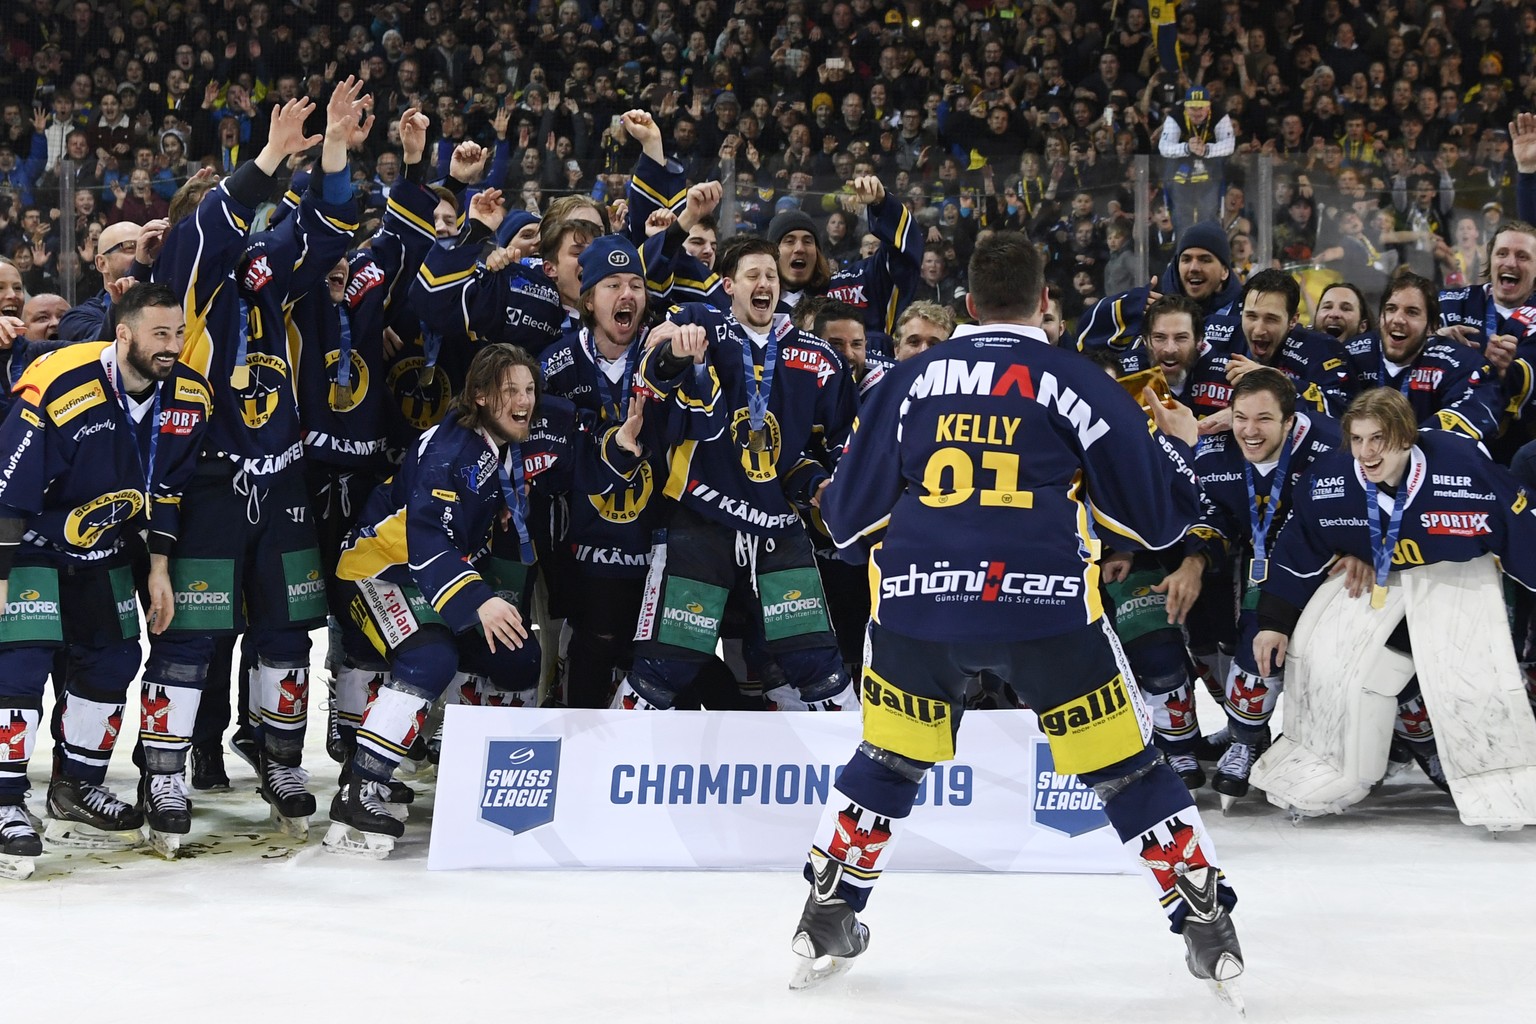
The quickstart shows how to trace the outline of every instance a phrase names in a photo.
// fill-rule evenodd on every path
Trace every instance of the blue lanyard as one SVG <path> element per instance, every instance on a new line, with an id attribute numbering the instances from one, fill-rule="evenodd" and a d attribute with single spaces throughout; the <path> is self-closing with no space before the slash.
<path id="1" fill-rule="evenodd" d="M 239 316 L 237 342 L 235 360 L 235 371 L 237 375 L 247 367 L 247 359 L 249 343 L 249 305 L 242 297 L 239 301 Z M 243 383 L 236 383 L 232 376 L 232 384 L 237 390 L 241 390 L 247 385 Z"/>
<path id="2" fill-rule="evenodd" d="M 428 369 L 436 368 L 443 341 L 443 334 L 430 329 L 424 320 L 420 322 L 423 349 L 425 358 L 424 367 Z M 427 374 L 423 378 L 425 382 L 430 382 L 431 374 Z"/>
<path id="3" fill-rule="evenodd" d="M 1379 366 L 1380 386 L 1388 387 L 1390 378 L 1387 372 L 1387 360 L 1385 354 L 1385 338 L 1380 337 Z M 1398 390 L 1407 398 L 1409 394 L 1410 385 L 1414 368 L 1411 362 L 1400 374 L 1397 381 Z"/>
<path id="4" fill-rule="evenodd" d="M 762 431 L 765 426 L 778 352 L 778 331 L 771 327 L 763 360 L 761 380 L 757 378 L 754 344 L 744 327 L 740 330 L 739 341 L 742 348 L 748 396 L 749 426 L 752 431 Z"/>
<path id="5" fill-rule="evenodd" d="M 350 387 L 351 375 L 352 334 L 348 309 L 343 301 L 336 304 L 339 319 L 340 341 L 336 380 L 337 385 L 341 387 Z"/>
<path id="6" fill-rule="evenodd" d="M 1267 580 L 1267 536 L 1280 504 L 1280 499 L 1288 474 L 1288 467 L 1294 450 L 1288 434 L 1282 445 L 1280 456 L 1275 469 L 1267 506 L 1261 515 L 1259 511 L 1252 464 L 1245 462 L 1244 472 L 1248 501 L 1248 508 L 1254 556 L 1249 575 L 1249 583 L 1257 585 Z"/>
<path id="7" fill-rule="evenodd" d="M 510 477 L 507 467 L 508 458 L 498 461 L 498 474 L 503 497 L 511 514 L 513 525 L 519 539 L 522 564 L 534 564 L 534 554 L 527 526 L 528 501 L 524 485 L 524 465 L 519 444 L 512 443 L 508 448 L 512 467 Z"/>
<path id="8" fill-rule="evenodd" d="M 1485 331 L 1485 336 L 1484 349 L 1498 331 L 1499 316 L 1492 294 L 1490 285 L 1485 295 L 1485 313 L 1484 317 Z"/>
<path id="9" fill-rule="evenodd" d="M 1394 499 L 1388 528 L 1384 538 L 1380 520 L 1377 488 L 1370 480 L 1365 480 L 1365 491 L 1368 508 L 1367 518 L 1371 534 L 1372 550 L 1376 587 L 1384 588 L 1391 567 L 1392 557 L 1400 531 L 1402 517 L 1408 494 L 1408 482 L 1406 477 L 1400 484 Z"/>
<path id="10" fill-rule="evenodd" d="M 595 333 L 586 328 L 582 328 L 583 343 L 592 361 L 598 384 L 596 391 L 604 420 L 611 423 L 622 423 L 627 417 L 627 405 L 631 392 L 633 379 L 643 347 L 643 333 L 631 342 L 625 356 L 625 369 L 620 381 L 617 401 L 610 403 L 604 396 L 612 397 L 611 381 L 607 377 L 600 363 Z"/>
<path id="11" fill-rule="evenodd" d="M 160 426 L 162 391 L 161 382 L 155 382 L 153 403 L 149 414 L 150 430 L 147 458 L 147 465 L 138 440 L 139 424 L 134 420 L 114 352 L 110 375 L 130 436 L 133 440 L 133 450 L 140 469 L 144 473 L 145 519 L 151 518 L 153 476 L 156 460 Z"/>

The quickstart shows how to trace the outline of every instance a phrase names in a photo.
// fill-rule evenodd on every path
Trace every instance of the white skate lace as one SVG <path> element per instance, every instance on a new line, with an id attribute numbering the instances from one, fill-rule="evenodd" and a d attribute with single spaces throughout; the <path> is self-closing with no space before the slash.
<path id="1" fill-rule="evenodd" d="M 1221 773 L 1245 779 L 1247 778 L 1254 761 L 1254 746 L 1245 743 L 1233 742 L 1219 761 L 1218 769 Z"/>
<path id="2" fill-rule="evenodd" d="M 1197 758 L 1190 754 L 1175 754 L 1168 756 L 1169 764 L 1176 773 L 1180 773 L 1197 770 L 1199 766 Z"/>
<path id="3" fill-rule="evenodd" d="M 32 836 L 37 834 L 23 807 L 13 805 L 0 806 L 0 840 L 7 840 L 23 836 Z"/>
<path id="4" fill-rule="evenodd" d="M 363 783 L 360 789 L 359 801 L 363 808 L 371 814 L 380 815 L 388 815 L 389 811 L 387 806 L 389 794 L 388 784 L 370 780 Z"/>
<path id="5" fill-rule="evenodd" d="M 154 774 L 150 776 L 148 789 L 150 801 L 156 809 L 163 811 L 186 811 L 190 808 L 185 777 L 179 773 L 171 774 Z"/>
<path id="6" fill-rule="evenodd" d="M 127 805 L 104 787 L 90 784 L 80 786 L 78 791 L 82 802 L 93 812 L 104 817 L 112 817 L 120 813 Z"/>
<path id="7" fill-rule="evenodd" d="M 284 798 L 308 793 L 306 785 L 309 778 L 308 772 L 301 768 L 273 763 L 269 763 L 266 768 L 267 783 L 269 790 L 280 798 Z"/>

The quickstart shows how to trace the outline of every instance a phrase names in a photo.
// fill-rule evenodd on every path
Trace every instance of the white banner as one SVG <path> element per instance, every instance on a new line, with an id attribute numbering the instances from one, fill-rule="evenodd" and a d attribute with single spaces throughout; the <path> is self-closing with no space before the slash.
<path id="1" fill-rule="evenodd" d="M 448 706 L 429 857 L 429 868 L 545 868 L 792 869 L 802 864 L 827 799 L 839 799 L 832 785 L 860 741 L 860 715 L 844 713 L 650 712 L 492 708 Z M 1055 775 L 1048 746 L 1030 715 L 1013 712 L 970 712 L 964 719 L 957 760 L 938 765 L 928 774 L 892 865 L 895 870 L 1121 872 L 1131 868 L 1095 794 L 1074 777 Z"/>

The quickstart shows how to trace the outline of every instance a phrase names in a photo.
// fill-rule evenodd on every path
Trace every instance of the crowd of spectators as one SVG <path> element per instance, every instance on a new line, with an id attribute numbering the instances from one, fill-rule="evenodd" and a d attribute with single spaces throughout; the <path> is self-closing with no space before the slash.
<path id="1" fill-rule="evenodd" d="M 1407 266 L 1448 286 L 1479 279 L 1478 251 L 1511 202 L 1515 170 L 1505 129 L 1514 111 L 1536 104 L 1536 8 L 1524 0 L 1208 0 L 1167 5 L 1172 23 L 1155 25 L 1144 2 L 891 2 L 887 0 L 435 0 L 367 5 L 355 0 L 12 0 L 0 17 L 0 253 L 18 263 L 30 291 L 95 292 L 95 243 L 104 225 L 162 217 L 181 182 L 202 165 L 224 174 L 259 152 L 272 105 L 307 93 L 322 111 L 330 81 L 358 73 L 382 116 L 354 161 L 356 192 L 364 206 L 380 209 L 402 170 L 393 126 L 408 105 L 429 111 L 440 173 L 454 144 L 475 139 L 495 151 L 487 183 L 533 213 L 572 191 L 617 200 L 639 149 L 617 127 L 618 114 L 635 107 L 651 111 L 692 181 L 727 178 L 733 201 L 721 233 L 762 229 L 777 210 L 800 207 L 817 220 L 834 261 L 852 261 L 868 243 L 847 183 L 858 173 L 877 173 L 927 230 L 922 297 L 951 302 L 964 293 L 963 269 L 980 226 L 1021 228 L 1049 251 L 1051 280 L 1065 293 L 1067 314 L 1132 283 L 1133 211 L 1149 210 L 1149 263 L 1157 272 L 1190 212 L 1172 199 L 1173 162 L 1159 155 L 1159 136 L 1191 125 L 1187 99 L 1211 104 L 1209 121 L 1230 126 L 1234 151 L 1210 165 L 1239 272 L 1250 269 L 1258 219 L 1272 210 L 1273 257 L 1284 264 L 1325 264 L 1352 278 Z M 1274 169 L 1273 203 L 1260 202 L 1252 178 L 1261 159 Z M 1134 157 L 1151 156 L 1149 194 L 1135 196 Z M 73 221 L 74 254 L 60 252 L 65 222 Z M 65 162 L 74 169 L 74 191 L 60 190 Z"/>

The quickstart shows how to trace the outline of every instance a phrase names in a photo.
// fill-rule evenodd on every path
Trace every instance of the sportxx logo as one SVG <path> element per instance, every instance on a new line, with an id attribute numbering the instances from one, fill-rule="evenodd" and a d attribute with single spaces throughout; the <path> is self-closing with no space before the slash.
<path id="1" fill-rule="evenodd" d="M 1470 513 L 1433 511 L 1420 514 L 1421 525 L 1430 535 L 1467 537 L 1491 534 L 1490 513 Z"/>

